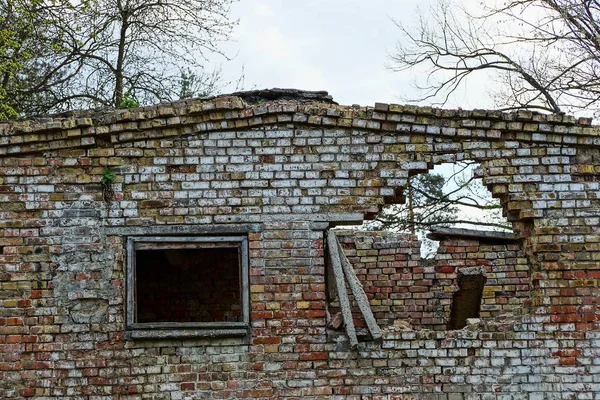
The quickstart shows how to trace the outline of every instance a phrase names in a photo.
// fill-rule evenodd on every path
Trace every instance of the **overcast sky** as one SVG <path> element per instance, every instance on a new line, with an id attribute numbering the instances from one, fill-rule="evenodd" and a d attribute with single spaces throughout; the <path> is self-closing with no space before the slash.
<path id="1" fill-rule="evenodd" d="M 392 20 L 400 20 L 404 25 L 415 23 L 419 17 L 418 6 L 423 13 L 435 0 L 311 0 L 292 1 L 287 0 L 241 0 L 232 7 L 232 18 L 239 18 L 240 22 L 234 33 L 232 42 L 226 44 L 224 48 L 228 55 L 236 55 L 234 60 L 223 64 L 224 79 L 235 81 L 244 69 L 246 90 L 278 87 L 328 91 L 339 104 L 346 105 L 359 104 L 363 106 L 372 105 L 376 102 L 405 104 L 402 96 L 413 98 L 419 95 L 413 84 L 415 76 L 426 71 L 392 72 L 385 66 L 390 64 L 389 54 L 393 53 L 401 32 Z M 448 108 L 492 108 L 492 103 L 485 94 L 485 78 L 481 77 L 478 81 L 470 81 L 469 90 L 461 90 L 444 106 Z M 453 167 L 446 165 L 436 167 L 435 172 L 450 175 Z M 231 92 L 235 88 L 227 87 L 223 92 Z M 469 211 L 472 217 L 480 212 Z"/>
<path id="2" fill-rule="evenodd" d="M 393 52 L 400 35 L 399 29 L 394 24 L 393 19 L 409 24 L 418 18 L 417 6 L 426 11 L 430 0 L 305 0 L 298 1 L 282 0 L 242 0 L 232 6 L 232 18 L 239 18 L 240 22 L 233 35 L 233 41 L 224 46 L 228 55 L 236 55 L 234 60 L 223 64 L 224 75 L 227 80 L 234 80 L 240 76 L 243 66 L 245 73 L 245 89 L 280 87 L 328 91 L 338 103 L 346 105 L 356 104 L 372 106 L 376 102 L 405 103 L 401 96 L 415 97 L 416 93 L 413 84 L 414 76 L 409 73 L 394 73 L 385 68 L 390 63 L 389 54 Z M 445 107 L 479 108 L 491 107 L 491 103 L 481 92 L 475 93 L 482 85 L 473 84 L 468 97 L 464 92 L 454 98 Z"/>

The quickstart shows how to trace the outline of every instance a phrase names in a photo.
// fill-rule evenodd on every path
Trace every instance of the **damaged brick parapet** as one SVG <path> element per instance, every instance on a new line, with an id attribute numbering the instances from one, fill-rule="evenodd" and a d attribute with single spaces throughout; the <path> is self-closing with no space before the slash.
<path id="1" fill-rule="evenodd" d="M 260 92 L 248 102 L 237 96 L 185 101 L 136 109 L 81 112 L 0 124 L 0 396 L 7 398 L 242 398 L 401 398 L 406 394 L 418 398 L 505 398 L 519 392 L 534 398 L 581 397 L 600 391 L 598 375 L 600 250 L 600 130 L 588 120 L 561 115 L 450 110 L 379 104 L 369 108 L 333 105 L 324 93 L 312 99 L 262 99 Z M 327 232 L 332 225 L 357 224 L 376 215 L 384 204 L 401 201 L 409 176 L 426 172 L 436 164 L 464 160 L 479 162 L 483 182 L 500 201 L 516 236 L 500 244 L 482 238 L 444 236 L 435 263 L 421 261 L 416 240 L 408 234 L 340 233 L 339 240 L 370 301 L 371 308 L 384 333 L 378 342 L 361 335 L 358 317 L 358 348 L 353 349 L 345 333 L 326 328 L 334 311 L 329 291 Z M 154 270 L 171 265 L 186 280 L 185 299 L 173 303 L 184 321 L 145 321 L 169 314 L 167 303 L 136 320 L 137 301 L 136 260 Z M 479 320 L 454 333 L 445 331 L 460 268 L 476 266 L 486 274 Z M 210 252 L 193 241 L 227 248 L 228 274 L 184 274 L 184 270 Z M 231 306 L 219 321 L 220 308 L 196 303 L 193 287 L 201 287 L 209 282 Z M 163 291 L 169 282 L 148 274 L 141 281 Z M 247 285 L 230 292 L 221 288 L 246 273 Z M 151 309 L 162 297 L 148 294 L 144 299 Z M 159 244 L 162 237 L 175 244 L 172 252 Z M 183 259 L 173 252 L 178 249 L 190 250 Z M 198 321 L 191 320 L 189 310 L 198 310 Z M 217 321 L 203 320 L 201 314 L 212 314 Z M 213 259 L 208 265 L 218 271 L 219 263 Z"/>
<path id="2" fill-rule="evenodd" d="M 501 139 L 537 143 L 576 145 L 598 145 L 600 129 L 591 125 L 591 119 L 552 114 L 537 114 L 529 111 L 505 112 L 480 110 L 450 110 L 379 103 L 372 107 L 351 107 L 332 104 L 283 100 L 249 105 L 241 97 L 216 97 L 210 100 L 188 100 L 172 103 L 124 110 L 86 111 L 67 113 L 60 116 L 0 124 L 0 154 L 20 154 L 65 148 L 93 146 L 97 140 L 116 143 L 189 134 L 193 132 L 214 132 L 243 129 L 259 126 L 292 124 L 321 128 L 355 128 L 371 132 L 428 134 L 441 137 L 476 138 L 487 140 Z"/>

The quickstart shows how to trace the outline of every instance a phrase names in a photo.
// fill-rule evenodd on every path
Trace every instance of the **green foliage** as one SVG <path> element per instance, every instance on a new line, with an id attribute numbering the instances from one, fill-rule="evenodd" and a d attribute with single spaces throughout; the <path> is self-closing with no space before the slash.
<path id="1" fill-rule="evenodd" d="M 78 66 L 73 54 L 78 42 L 74 39 L 77 26 L 72 17 L 79 8 L 85 6 L 89 1 L 72 2 L 68 0 L 7 0 L 0 3 L 0 119 L 12 118 L 47 113 L 54 110 L 68 84 L 68 79 L 78 74 Z"/>
<path id="2" fill-rule="evenodd" d="M 112 170 L 108 167 L 104 167 L 102 173 L 101 182 L 104 186 L 105 185 L 112 183 L 114 181 L 115 175 Z"/>
<path id="3" fill-rule="evenodd" d="M 220 53 L 217 44 L 228 37 L 235 23 L 228 20 L 229 6 L 233 0 L 179 0 L 151 2 L 139 0 L 116 1 L 110 0 L 3 0 L 0 4 L 0 119 L 32 116 L 81 108 L 108 106 L 130 108 L 145 104 L 211 94 L 219 81 L 220 69 L 208 74 L 203 69 L 206 53 Z"/>
<path id="4" fill-rule="evenodd" d="M 114 193 L 113 191 L 112 184 L 114 180 L 115 175 L 110 168 L 107 166 L 103 168 L 101 180 L 102 188 L 102 195 L 105 202 L 109 203 L 112 198 Z"/>
<path id="5" fill-rule="evenodd" d="M 132 98 L 130 93 L 128 90 L 123 96 L 123 98 L 120 103 L 118 108 L 123 109 L 135 108 L 140 106 L 140 105 L 136 100 Z"/>
<path id="6" fill-rule="evenodd" d="M 221 69 L 217 69 L 211 73 L 206 73 L 202 70 L 197 70 L 195 71 L 190 68 L 181 70 L 178 83 L 179 85 L 179 92 L 178 99 L 184 99 L 209 96 L 214 92 L 221 83 L 220 80 Z"/>
<path id="7" fill-rule="evenodd" d="M 189 69 L 186 71 L 181 71 L 180 80 L 180 84 L 181 86 L 179 96 L 180 99 L 185 99 L 194 97 L 195 93 L 194 92 L 194 86 L 196 82 L 197 78 L 195 74 Z"/>
<path id="8" fill-rule="evenodd" d="M 16 111 L 6 100 L 6 91 L 2 88 L 0 88 L 0 120 L 5 120 L 14 119 L 18 117 L 19 115 Z"/>

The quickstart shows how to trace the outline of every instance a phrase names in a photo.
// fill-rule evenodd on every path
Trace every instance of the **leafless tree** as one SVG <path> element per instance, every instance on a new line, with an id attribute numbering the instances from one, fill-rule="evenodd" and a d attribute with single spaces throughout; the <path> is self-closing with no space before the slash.
<path id="1" fill-rule="evenodd" d="M 491 78 L 497 80 L 490 88 L 498 107 L 505 110 L 526 109 L 559 113 L 581 110 L 592 111 L 597 115 L 600 110 L 600 2 L 592 0 L 510 0 L 499 2 L 482 2 L 484 8 L 480 13 L 440 0 L 430 13 L 423 14 L 416 27 L 411 27 L 398 23 L 402 36 L 392 57 L 391 69 L 400 70 L 428 67 L 428 72 L 422 81 L 417 83 L 423 94 L 418 100 L 427 100 L 439 105 L 445 103 L 450 95 L 472 75 L 487 72 Z"/>
<path id="2" fill-rule="evenodd" d="M 228 19 L 229 6 L 235 0 L 94 0 L 82 16 L 83 20 L 81 25 L 86 27 L 88 41 L 81 46 L 81 55 L 84 60 L 84 71 L 76 89 L 80 93 L 85 93 L 102 105 L 119 106 L 127 93 L 141 103 L 175 99 L 181 91 L 181 71 L 193 71 L 196 80 L 210 86 L 216 84 L 215 76 L 204 68 L 208 54 L 221 53 L 219 46 L 221 42 L 228 39 L 232 29 L 236 23 Z"/>
<path id="3" fill-rule="evenodd" d="M 492 198 L 474 171 L 475 164 L 471 162 L 461 162 L 451 166 L 451 173 L 443 174 L 433 172 L 411 177 L 406 191 L 406 203 L 386 206 L 369 226 L 374 229 L 390 229 L 414 233 L 427 231 L 431 228 L 461 225 L 483 227 L 490 229 L 512 229 L 506 221 L 500 214 L 502 207 L 498 200 Z M 479 217 L 469 217 L 474 214 L 480 214 Z M 450 168 L 450 163 L 445 166 Z"/>

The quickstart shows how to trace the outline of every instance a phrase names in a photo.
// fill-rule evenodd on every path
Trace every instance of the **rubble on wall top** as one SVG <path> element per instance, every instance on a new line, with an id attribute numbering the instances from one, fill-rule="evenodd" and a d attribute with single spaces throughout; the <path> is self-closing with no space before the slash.
<path id="1" fill-rule="evenodd" d="M 308 111 L 313 114 L 335 117 L 352 115 L 356 117 L 380 120 L 385 119 L 383 113 L 394 113 L 428 117 L 484 119 L 509 121 L 542 122 L 586 126 L 591 126 L 592 118 L 579 118 L 563 114 L 546 114 L 525 110 L 507 112 L 494 110 L 475 109 L 471 110 L 457 109 L 446 109 L 423 106 L 377 103 L 373 106 L 339 105 L 327 91 L 310 91 L 295 89 L 274 88 L 270 89 L 253 90 L 200 98 L 187 99 L 128 109 L 116 109 L 112 107 L 104 107 L 95 109 L 70 111 L 22 120 L 6 121 L 0 125 L 14 125 L 18 128 L 25 125 L 36 126 L 36 130 L 64 128 L 86 124 L 83 120 L 92 119 L 87 124 L 93 121 L 95 125 L 117 121 L 147 119 L 157 117 L 180 116 L 202 112 L 226 110 L 255 110 L 244 114 L 257 115 L 273 113 Z"/>
<path id="2" fill-rule="evenodd" d="M 288 89 L 274 88 L 272 89 L 268 89 L 254 90 L 237 92 L 227 95 L 223 95 L 226 97 L 238 97 L 245 101 L 248 104 L 260 104 L 269 101 L 280 101 L 317 102 L 332 104 L 338 105 L 327 91 L 310 91 L 294 89 Z"/>

